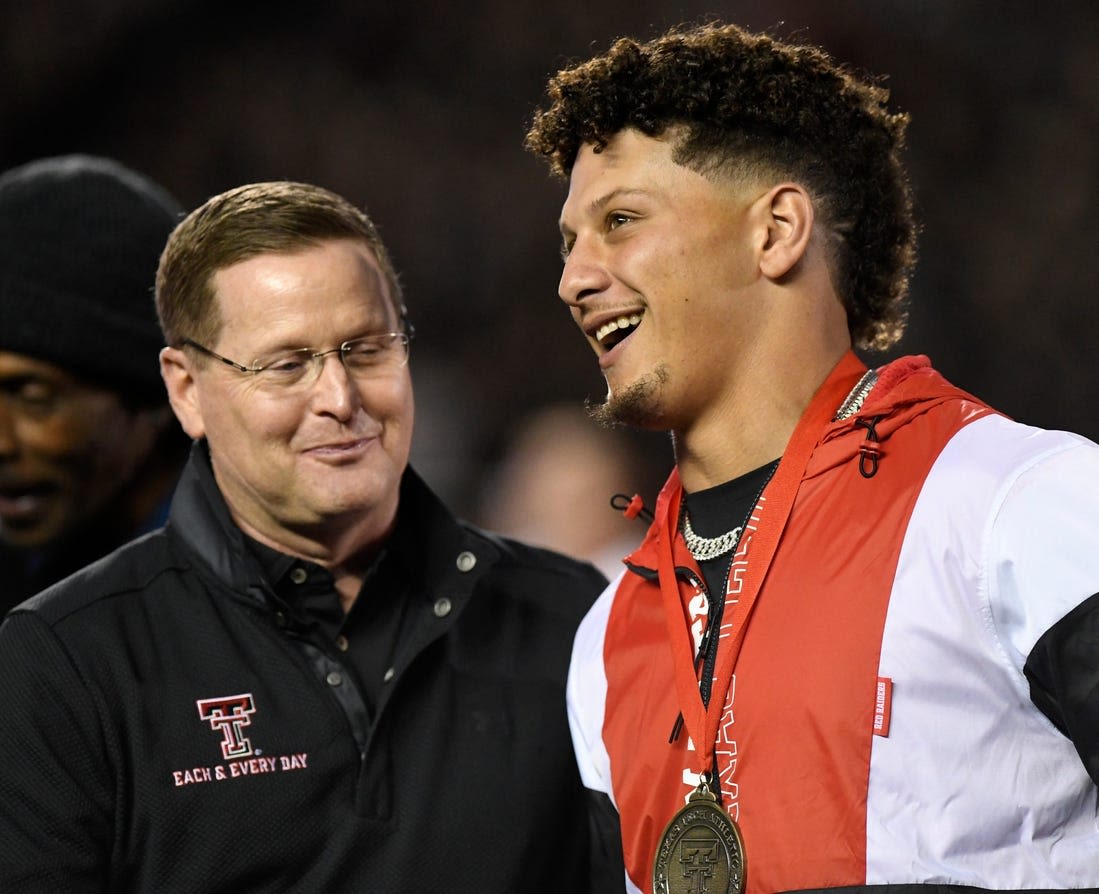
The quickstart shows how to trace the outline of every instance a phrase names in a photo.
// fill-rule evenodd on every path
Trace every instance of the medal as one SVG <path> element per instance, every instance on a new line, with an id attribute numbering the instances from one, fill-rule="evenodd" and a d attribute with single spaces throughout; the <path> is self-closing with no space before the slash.
<path id="1" fill-rule="evenodd" d="M 675 814 L 665 829 L 656 852 L 653 867 L 653 894 L 743 894 L 746 875 L 746 860 L 742 838 L 738 826 L 720 805 L 703 777 L 695 791 L 689 797 L 688 803 Z"/>

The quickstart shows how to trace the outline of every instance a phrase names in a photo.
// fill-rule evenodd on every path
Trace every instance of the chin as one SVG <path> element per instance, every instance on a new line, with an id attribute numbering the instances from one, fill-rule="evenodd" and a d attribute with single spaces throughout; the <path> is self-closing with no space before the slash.
<path id="1" fill-rule="evenodd" d="M 662 410 L 661 393 L 668 380 L 667 367 L 659 366 L 654 372 L 635 381 L 624 388 L 609 390 L 604 403 L 598 404 L 589 401 L 587 408 L 589 415 L 602 426 L 610 428 L 625 426 L 643 429 L 663 430 L 664 414 Z"/>
<path id="2" fill-rule="evenodd" d="M 16 550 L 29 551 L 45 548 L 71 531 L 82 520 L 77 512 L 63 510 L 52 511 L 45 515 L 39 514 L 30 519 L 24 517 L 14 520 L 0 519 L 0 543 L 8 546 Z"/>
<path id="3" fill-rule="evenodd" d="M 46 547 L 56 535 L 44 534 L 36 530 L 25 532 L 0 525 L 0 544 L 18 551 L 32 551 Z"/>
<path id="4" fill-rule="evenodd" d="M 397 504 L 400 480 L 399 476 L 371 476 L 345 481 L 342 486 L 318 495 L 317 506 L 329 515 L 368 514 L 378 510 L 385 511 Z"/>

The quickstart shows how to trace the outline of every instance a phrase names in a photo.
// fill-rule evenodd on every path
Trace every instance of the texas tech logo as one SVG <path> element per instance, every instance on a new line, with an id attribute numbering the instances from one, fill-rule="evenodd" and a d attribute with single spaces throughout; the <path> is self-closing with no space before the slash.
<path id="1" fill-rule="evenodd" d="M 256 713 L 252 693 L 246 693 L 226 697 L 203 699 L 196 702 L 200 718 L 208 722 L 213 730 L 222 734 L 221 748 L 224 759 L 229 760 L 250 756 L 254 753 L 251 743 L 242 733 L 242 728 L 251 724 L 251 715 Z"/>
<path id="2" fill-rule="evenodd" d="M 208 724 L 214 733 L 220 734 L 223 763 L 185 767 L 170 771 L 172 786 L 178 789 L 195 790 L 190 787 L 208 783 L 219 783 L 238 779 L 273 778 L 271 774 L 281 775 L 291 771 L 306 771 L 309 766 L 309 752 L 299 751 L 283 754 L 264 754 L 263 748 L 254 748 L 249 738 L 244 735 L 244 728 L 250 726 L 256 710 L 253 696 L 250 692 L 235 695 L 197 700 L 196 704 L 199 717 Z"/>

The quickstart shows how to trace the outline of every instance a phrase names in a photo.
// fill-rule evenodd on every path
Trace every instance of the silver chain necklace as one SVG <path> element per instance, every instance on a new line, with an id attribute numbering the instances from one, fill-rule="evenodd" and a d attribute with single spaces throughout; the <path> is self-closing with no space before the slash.
<path id="1" fill-rule="evenodd" d="M 688 513 L 684 512 L 683 519 L 683 535 L 688 550 L 696 562 L 708 561 L 722 556 L 735 547 L 743 530 L 743 526 L 739 526 L 719 536 L 707 538 L 696 534 L 691 525 Z M 877 382 L 880 372 L 876 369 L 869 369 L 856 384 L 838 409 L 833 421 L 845 420 L 859 411 L 869 393 Z"/>
<path id="2" fill-rule="evenodd" d="M 683 534 L 685 542 L 690 553 L 696 562 L 709 561 L 727 553 L 734 548 L 744 527 L 739 526 L 719 536 L 708 538 L 702 537 L 694 532 L 691 526 L 688 514 L 684 513 L 683 522 Z"/>

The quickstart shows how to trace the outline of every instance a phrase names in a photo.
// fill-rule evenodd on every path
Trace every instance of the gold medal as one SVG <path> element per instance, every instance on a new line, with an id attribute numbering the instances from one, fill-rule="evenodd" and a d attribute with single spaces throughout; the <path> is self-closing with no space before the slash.
<path id="1" fill-rule="evenodd" d="M 653 862 L 653 894 L 743 894 L 746 876 L 746 861 L 743 840 L 737 825 L 717 801 L 704 776 L 695 791 L 689 796 L 688 803 L 675 814 L 662 834 Z"/>

